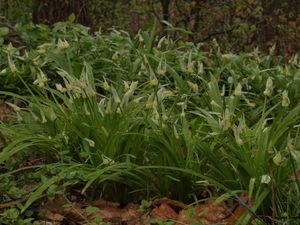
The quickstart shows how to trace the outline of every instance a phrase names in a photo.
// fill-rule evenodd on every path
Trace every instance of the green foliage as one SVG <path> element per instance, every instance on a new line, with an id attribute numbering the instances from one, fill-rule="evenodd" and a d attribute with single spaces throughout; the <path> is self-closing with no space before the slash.
<path id="1" fill-rule="evenodd" d="M 272 215 L 269 205 L 275 204 L 277 216 L 288 220 L 299 213 L 299 180 L 291 178 L 299 169 L 299 140 L 300 109 L 299 60 L 295 57 L 287 64 L 271 55 L 263 56 L 256 51 L 241 55 L 223 54 L 216 43 L 209 53 L 189 42 L 178 41 L 165 36 L 160 39 L 155 36 L 155 27 L 148 31 L 141 31 L 132 39 L 125 32 L 113 31 L 107 35 L 97 33 L 90 35 L 87 28 L 69 21 L 55 24 L 52 29 L 45 26 L 26 25 L 19 28 L 31 47 L 23 54 L 11 45 L 2 46 L 0 71 L 3 84 L 0 94 L 7 99 L 23 102 L 21 106 L 9 104 L 16 112 L 11 124 L 0 125 L 0 133 L 6 143 L 0 153 L 0 165 L 4 165 L 4 171 L 0 178 L 15 180 L 17 187 L 23 181 L 13 176 L 16 171 L 22 171 L 26 166 L 20 163 L 33 154 L 44 158 L 45 162 L 38 166 L 27 175 L 38 184 L 26 202 L 21 208 L 21 213 L 26 212 L 46 191 L 53 196 L 60 189 L 66 191 L 74 185 L 80 185 L 82 193 L 89 193 L 91 198 L 101 195 L 123 202 L 136 198 L 148 199 L 154 196 L 166 196 L 188 202 L 192 201 L 193 197 L 208 187 L 225 193 L 221 198 L 239 200 L 238 193 L 246 193 L 252 197 L 253 205 L 242 219 L 242 225 L 254 215 L 257 220 L 263 221 L 258 215 Z M 36 35 L 28 35 L 32 30 Z M 4 188 L 9 189 L 8 183 Z"/>
<path id="2" fill-rule="evenodd" d="M 266 53 L 271 46 L 276 45 L 276 53 L 289 58 L 292 54 L 299 53 L 300 48 L 299 43 L 299 27 L 300 21 L 298 0 L 284 0 L 280 1 L 276 0 L 262 1 L 258 0 L 214 1 L 205 0 L 201 1 L 197 0 L 183 1 L 176 0 L 172 1 L 164 0 L 120 0 L 108 1 L 86 0 L 57 0 L 49 2 L 44 0 L 36 1 L 26 0 L 0 0 L 0 14 L 7 23 L 14 24 L 24 24 L 32 21 L 38 23 L 53 23 L 67 18 L 68 14 L 75 13 L 76 21 L 80 21 L 96 30 L 100 29 L 105 32 L 110 31 L 112 27 L 119 30 L 125 30 L 134 36 L 141 29 L 148 28 L 154 20 L 161 21 L 160 33 L 163 34 L 170 31 L 170 27 L 166 26 L 164 20 L 168 20 L 168 24 L 173 24 L 172 33 L 173 37 L 181 36 L 191 41 L 209 43 L 207 47 L 209 48 L 212 40 L 216 39 L 222 45 L 222 49 L 238 52 L 243 51 L 251 52 L 256 46 Z"/>
<path id="3" fill-rule="evenodd" d="M 4 20 L 6 22 L 8 22 L 12 24 L 21 23 L 25 24 L 31 22 L 31 8 L 32 0 L 0 0 L 0 22 Z"/>

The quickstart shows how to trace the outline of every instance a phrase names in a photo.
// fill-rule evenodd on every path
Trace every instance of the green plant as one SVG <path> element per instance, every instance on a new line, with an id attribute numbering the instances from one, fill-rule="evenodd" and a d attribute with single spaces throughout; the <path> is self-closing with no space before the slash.
<path id="1" fill-rule="evenodd" d="M 42 40 L 48 43 L 43 44 L 33 37 L 35 43 L 25 56 L 10 45 L 3 47 L 6 61 L 1 62 L 2 77 L 15 92 L 5 86 L 0 93 L 15 111 L 10 124 L 0 125 L 0 134 L 5 143 L 0 153 L 0 165 L 6 165 L 0 178 L 11 179 L 17 171 L 27 170 L 27 166 L 19 163 L 33 154 L 44 158 L 44 163 L 30 167 L 30 177 L 38 183 L 21 209 L 22 214 L 47 191 L 54 195 L 57 191 L 56 187 L 66 191 L 74 185 L 80 185 L 82 194 L 89 193 L 90 199 L 102 196 L 121 202 L 127 202 L 132 199 L 149 199 L 156 196 L 166 196 L 188 202 L 208 187 L 215 193 L 223 193 L 219 199 L 231 199 L 242 202 L 238 195 L 245 192 L 254 203 L 240 222 L 245 223 L 252 217 L 260 223 L 269 222 L 262 214 L 279 221 L 290 220 L 299 213 L 299 180 L 296 175 L 299 168 L 299 133 L 300 115 L 299 62 L 296 57 L 287 65 L 269 55 L 264 56 L 255 51 L 247 54 L 223 54 L 217 45 L 209 52 L 204 52 L 192 43 L 173 40 L 167 37 L 156 38 L 154 28 L 149 31 L 142 31 L 133 39 L 126 34 L 116 31 L 108 35 L 89 34 L 86 28 L 69 22 L 56 24 L 52 33 Z M 15 179 L 20 184 L 25 180 Z M 14 100 L 23 104 L 13 104 Z"/>

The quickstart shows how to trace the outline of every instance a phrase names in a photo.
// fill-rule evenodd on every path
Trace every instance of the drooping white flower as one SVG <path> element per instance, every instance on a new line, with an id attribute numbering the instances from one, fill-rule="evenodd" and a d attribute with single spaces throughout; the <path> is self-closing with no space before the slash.
<path id="1" fill-rule="evenodd" d="M 84 138 L 85 141 L 88 142 L 89 146 L 91 147 L 95 147 L 95 142 L 92 140 L 88 138 Z"/>
<path id="2" fill-rule="evenodd" d="M 160 49 L 161 48 L 163 43 L 166 38 L 165 36 L 163 37 L 158 41 L 157 48 Z"/>
<path id="3" fill-rule="evenodd" d="M 106 165 L 114 164 L 116 162 L 114 160 L 108 157 L 103 154 L 102 155 L 102 162 L 105 166 Z"/>
<path id="4" fill-rule="evenodd" d="M 46 82 L 48 81 L 48 80 L 45 74 L 40 70 L 41 71 L 37 74 L 37 78 L 33 83 L 34 85 L 38 85 L 40 87 L 44 87 Z"/>
<path id="5" fill-rule="evenodd" d="M 242 85 L 239 83 L 238 83 L 234 91 L 234 95 L 237 96 L 241 96 L 242 94 Z"/>
<path id="6" fill-rule="evenodd" d="M 285 89 L 282 93 L 282 107 L 288 107 L 290 103 L 290 101 L 288 95 L 288 91 L 286 90 Z"/>
<path id="7" fill-rule="evenodd" d="M 155 75 L 152 69 L 150 67 L 150 73 L 149 82 L 151 86 L 157 86 L 159 82 L 158 81 L 158 80 Z"/>
<path id="8" fill-rule="evenodd" d="M 65 89 L 61 84 L 55 84 L 57 90 L 63 93 L 67 91 L 66 87 Z"/>
<path id="9" fill-rule="evenodd" d="M 173 91 L 169 90 L 165 90 L 164 93 L 165 98 L 166 97 L 170 97 L 174 96 L 174 95 Z"/>
<path id="10" fill-rule="evenodd" d="M 238 146 L 244 145 L 243 144 L 243 140 L 241 139 L 239 130 L 235 128 L 234 130 L 233 128 L 235 140 Z"/>
<path id="11" fill-rule="evenodd" d="M 126 91 L 128 91 L 130 87 L 128 82 L 127 81 L 123 81 L 124 85 L 125 92 Z"/>
<path id="12" fill-rule="evenodd" d="M 223 131 L 227 131 L 231 126 L 230 113 L 230 112 L 228 108 L 226 108 L 223 116 L 222 125 L 223 127 Z"/>
<path id="13" fill-rule="evenodd" d="M 119 57 L 119 52 L 115 52 L 112 56 L 112 60 L 117 60 Z"/>
<path id="14" fill-rule="evenodd" d="M 6 104 L 13 108 L 14 111 L 17 112 L 21 111 L 21 108 L 18 106 L 12 103 L 6 102 Z"/>
<path id="15" fill-rule="evenodd" d="M 275 163 L 278 167 L 280 165 L 283 160 L 282 156 L 280 152 L 278 152 L 273 158 L 274 165 Z"/>
<path id="16" fill-rule="evenodd" d="M 264 95 L 270 97 L 272 95 L 273 91 L 273 82 L 271 78 L 272 77 L 268 77 L 266 84 L 266 87 L 263 93 Z"/>
<path id="17" fill-rule="evenodd" d="M 188 83 L 194 93 L 198 93 L 199 89 L 197 84 L 192 82 L 188 81 Z"/>
<path id="18" fill-rule="evenodd" d="M 12 73 L 15 74 L 17 71 L 17 69 L 14 62 L 13 61 L 9 55 L 8 57 L 8 61 L 9 67 Z"/>
<path id="19" fill-rule="evenodd" d="M 223 53 L 222 58 L 231 60 L 232 59 L 236 59 L 238 56 L 234 54 L 230 53 L 226 54 L 224 54 Z"/>
<path id="20" fill-rule="evenodd" d="M 6 68 L 0 71 L 0 75 L 3 75 L 7 73 L 7 69 Z"/>
<path id="21" fill-rule="evenodd" d="M 167 66 L 165 57 L 163 56 L 160 60 L 159 64 L 157 68 L 157 74 L 161 76 L 165 75 L 167 70 Z"/>
<path id="22" fill-rule="evenodd" d="M 104 77 L 104 82 L 102 84 L 103 88 L 105 91 L 109 91 L 110 90 L 110 86 Z"/>
<path id="23" fill-rule="evenodd" d="M 203 63 L 198 61 L 198 70 L 197 74 L 199 75 L 203 74 L 204 70 L 203 67 Z"/>

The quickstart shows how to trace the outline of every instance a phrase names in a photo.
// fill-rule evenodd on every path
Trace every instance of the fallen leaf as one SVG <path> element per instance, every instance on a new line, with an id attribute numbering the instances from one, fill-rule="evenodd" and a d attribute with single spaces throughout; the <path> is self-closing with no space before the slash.
<path id="1" fill-rule="evenodd" d="M 213 200 L 209 200 L 206 204 L 196 205 L 193 210 L 193 214 L 191 216 L 189 210 L 187 209 L 182 210 L 179 214 L 178 220 L 183 223 L 191 224 L 193 223 L 200 222 L 205 225 L 212 224 L 219 222 L 220 222 L 225 218 L 227 214 L 226 213 L 228 209 L 225 203 L 223 202 L 217 205 L 213 204 Z"/>

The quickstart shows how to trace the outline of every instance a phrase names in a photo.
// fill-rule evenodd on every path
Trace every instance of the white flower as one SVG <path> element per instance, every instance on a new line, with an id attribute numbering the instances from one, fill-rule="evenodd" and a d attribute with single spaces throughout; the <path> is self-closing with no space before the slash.
<path id="1" fill-rule="evenodd" d="M 234 91 L 234 95 L 237 96 L 241 96 L 242 94 L 242 86 L 239 82 Z"/>
<path id="2" fill-rule="evenodd" d="M 204 70 L 203 67 L 203 63 L 202 63 L 198 61 L 198 70 L 197 74 L 199 75 L 203 74 Z"/>
<path id="3" fill-rule="evenodd" d="M 217 102 L 216 103 L 213 99 L 210 103 L 212 106 L 216 107 L 220 107 L 219 103 L 218 105 Z"/>
<path id="4" fill-rule="evenodd" d="M 222 88 L 222 92 L 220 94 L 222 97 L 225 96 L 225 85 L 223 85 Z"/>
<path id="5" fill-rule="evenodd" d="M 229 77 L 228 77 L 227 81 L 229 84 L 233 83 L 234 80 L 232 76 L 231 76 Z"/>
<path id="6" fill-rule="evenodd" d="M 18 106 L 14 104 L 7 102 L 6 103 L 6 104 L 13 108 L 14 111 L 17 112 L 21 111 L 21 108 Z"/>
<path id="7" fill-rule="evenodd" d="M 63 93 L 67 91 L 66 87 L 65 89 L 61 84 L 55 84 L 57 90 Z"/>
<path id="8" fill-rule="evenodd" d="M 174 96 L 174 93 L 170 90 L 165 90 L 164 95 L 166 97 L 170 97 Z"/>
<path id="9" fill-rule="evenodd" d="M 91 147 L 95 147 L 95 142 L 93 140 L 86 138 L 83 139 L 87 142 L 88 142 L 89 146 Z"/>
<path id="10" fill-rule="evenodd" d="M 44 87 L 45 84 L 48 80 L 45 74 L 40 70 L 40 73 L 38 73 L 37 78 L 33 83 L 34 85 L 38 85 L 40 87 Z"/>
<path id="11" fill-rule="evenodd" d="M 130 90 L 130 88 L 124 95 L 122 100 L 122 104 L 120 105 L 124 105 L 125 104 L 126 106 L 131 96 L 133 96 L 134 92 L 134 90 Z"/>
<path id="12" fill-rule="evenodd" d="M 13 74 L 17 72 L 17 69 L 14 63 L 9 56 L 8 59 L 9 67 L 11 71 Z"/>
<path id="13" fill-rule="evenodd" d="M 67 49 L 71 46 L 69 44 L 66 40 L 62 41 L 60 38 L 58 41 L 57 48 L 58 46 L 58 49 L 64 50 L 62 49 Z"/>
<path id="14" fill-rule="evenodd" d="M 162 37 L 159 41 L 157 45 L 157 48 L 160 49 L 165 39 L 165 35 L 164 37 Z"/>
<path id="15" fill-rule="evenodd" d="M 161 76 L 165 75 L 166 71 L 167 71 L 167 67 L 166 60 L 163 56 L 160 60 L 159 64 L 157 68 L 157 74 L 161 75 Z"/>
<path id="16" fill-rule="evenodd" d="M 6 68 L 4 69 L 1 71 L 0 70 L 0 75 L 3 75 L 7 73 L 7 69 Z"/>
<path id="17" fill-rule="evenodd" d="M 144 42 L 144 39 L 141 34 L 138 35 L 139 39 L 139 42 L 142 42 L 140 43 Z"/>
<path id="18" fill-rule="evenodd" d="M 188 62 L 187 69 L 187 73 L 192 74 L 194 73 L 194 62 L 192 61 L 193 62 Z"/>
<path id="19" fill-rule="evenodd" d="M 243 141 L 240 137 L 240 134 L 238 129 L 235 128 L 233 129 L 236 142 L 238 146 L 239 146 L 243 145 Z"/>
<path id="20" fill-rule="evenodd" d="M 157 106 L 157 101 L 153 93 L 152 95 L 150 95 L 147 101 L 146 106 L 147 109 L 152 109 Z"/>
<path id="21" fill-rule="evenodd" d="M 125 92 L 126 91 L 128 91 L 130 87 L 128 82 L 127 81 L 123 81 L 124 85 Z"/>
<path id="22" fill-rule="evenodd" d="M 280 152 L 278 152 L 273 158 L 274 165 L 275 163 L 278 167 L 280 165 L 283 160 Z"/>
<path id="23" fill-rule="evenodd" d="M 243 144 L 244 142 L 243 141 L 239 136 L 237 139 L 236 137 L 236 142 L 238 146 L 244 145 Z"/>
<path id="24" fill-rule="evenodd" d="M 102 161 L 103 159 L 102 163 L 105 165 L 107 165 L 115 163 L 114 160 L 108 157 L 103 154 L 102 155 Z"/>
<path id="25" fill-rule="evenodd" d="M 173 129 L 174 135 L 176 139 L 179 139 L 179 136 L 175 125 L 173 125 Z"/>
<path id="26" fill-rule="evenodd" d="M 102 84 L 103 88 L 105 91 L 109 91 L 110 90 L 110 86 L 104 77 L 104 82 Z"/>
<path id="27" fill-rule="evenodd" d="M 256 104 L 251 102 L 244 96 L 244 99 L 248 106 L 252 108 L 256 106 Z"/>
<path id="28" fill-rule="evenodd" d="M 288 95 L 288 91 L 286 90 L 285 89 L 282 93 L 282 107 L 288 107 L 290 103 L 290 101 Z"/>
<path id="29" fill-rule="evenodd" d="M 116 52 L 112 55 L 112 60 L 117 60 L 119 56 L 119 54 L 120 53 Z"/>
<path id="30" fill-rule="evenodd" d="M 237 128 L 237 130 L 240 134 L 241 133 L 245 130 L 246 130 L 247 126 L 245 121 L 245 117 L 246 116 L 242 115 L 239 120 L 239 124 Z"/>
<path id="31" fill-rule="evenodd" d="M 199 93 L 198 92 L 199 89 L 197 84 L 192 82 L 188 81 L 189 86 L 191 87 L 193 92 L 195 93 Z"/>
<path id="32" fill-rule="evenodd" d="M 230 53 L 226 54 L 224 54 L 223 53 L 222 58 L 227 59 L 236 59 L 237 57 L 237 55 Z"/>
<path id="33" fill-rule="evenodd" d="M 231 126 L 230 115 L 229 109 L 227 107 L 223 116 L 222 127 L 223 125 L 223 131 L 227 131 Z"/>
<path id="34" fill-rule="evenodd" d="M 261 183 L 264 184 L 269 184 L 271 180 L 271 177 L 267 174 L 263 175 L 262 175 L 261 179 Z"/>
<path id="35" fill-rule="evenodd" d="M 158 81 L 155 77 L 153 80 L 152 78 L 149 82 L 151 86 L 156 86 L 158 83 Z"/>
<path id="36" fill-rule="evenodd" d="M 272 95 L 273 89 L 273 82 L 271 78 L 272 77 L 268 77 L 266 84 L 266 87 L 264 92 L 262 93 L 266 96 L 270 96 L 269 97 Z"/>

